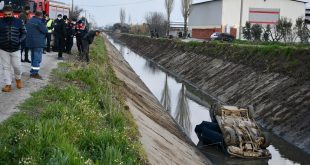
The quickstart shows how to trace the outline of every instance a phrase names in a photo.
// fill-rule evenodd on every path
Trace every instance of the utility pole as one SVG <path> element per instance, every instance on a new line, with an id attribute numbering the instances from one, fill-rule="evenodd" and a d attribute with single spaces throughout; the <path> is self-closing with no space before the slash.
<path id="1" fill-rule="evenodd" d="M 72 7 L 71 10 L 73 14 L 74 8 L 74 0 L 72 0 Z"/>
<path id="2" fill-rule="evenodd" d="M 239 30 L 239 39 L 241 39 L 242 23 L 243 13 L 243 0 L 241 0 L 241 4 L 240 8 L 241 6 L 240 13 L 240 17 Z"/>

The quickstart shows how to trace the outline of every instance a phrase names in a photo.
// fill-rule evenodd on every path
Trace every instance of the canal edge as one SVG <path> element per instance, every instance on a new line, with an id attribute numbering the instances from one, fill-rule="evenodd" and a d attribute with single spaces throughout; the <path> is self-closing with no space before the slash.
<path id="1" fill-rule="evenodd" d="M 117 49 L 110 43 L 106 37 L 104 37 L 109 59 L 117 78 L 121 80 L 124 84 L 124 93 L 126 97 L 126 103 L 137 124 L 141 136 L 140 140 L 146 152 L 148 159 L 151 164 L 212 164 L 210 160 L 207 159 L 189 139 L 183 131 L 181 131 L 177 124 L 163 108 L 157 100 L 135 72 L 130 67 Z M 167 128 L 162 126 L 166 124 Z M 159 124 L 162 119 L 163 123 Z"/>

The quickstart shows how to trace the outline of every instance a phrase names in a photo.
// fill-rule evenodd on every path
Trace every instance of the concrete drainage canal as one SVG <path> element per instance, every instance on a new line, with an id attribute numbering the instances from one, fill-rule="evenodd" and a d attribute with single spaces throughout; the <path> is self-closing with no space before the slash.
<path id="1" fill-rule="evenodd" d="M 199 124 L 203 121 L 211 121 L 209 114 L 209 108 L 213 98 L 206 93 L 202 93 L 194 87 L 171 74 L 156 64 L 133 52 L 129 48 L 113 39 L 108 37 L 109 41 L 117 48 L 136 73 L 176 121 L 183 129 L 186 134 L 190 137 L 195 144 L 200 143 L 194 131 L 195 126 Z M 217 164 L 267 164 L 276 165 L 283 164 L 287 165 L 304 164 L 310 164 L 310 156 L 288 143 L 270 133 L 271 140 L 271 144 L 268 148 L 272 155 L 272 159 L 258 159 L 254 160 L 244 159 L 232 158 L 223 154 L 220 150 L 213 146 L 204 147 L 200 149 L 212 163 Z"/>

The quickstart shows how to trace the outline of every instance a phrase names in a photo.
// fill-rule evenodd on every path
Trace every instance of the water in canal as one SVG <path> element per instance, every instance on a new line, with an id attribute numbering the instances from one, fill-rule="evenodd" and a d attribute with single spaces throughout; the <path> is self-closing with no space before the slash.
<path id="1" fill-rule="evenodd" d="M 199 124 L 203 121 L 211 121 L 209 114 L 209 98 L 196 91 L 189 85 L 181 81 L 170 75 L 154 63 L 135 53 L 121 43 L 115 41 L 109 37 L 110 42 L 117 48 L 136 73 L 156 97 L 169 112 L 171 115 L 184 130 L 196 145 L 198 143 L 198 139 L 194 131 L 195 126 Z M 258 164 L 285 165 L 306 164 L 310 164 L 310 160 L 309 156 L 277 137 L 271 136 L 271 145 L 268 149 L 272 154 L 272 158 L 268 160 L 264 159 L 252 160 L 233 158 L 224 155 L 215 147 L 205 147 L 201 150 L 212 163 L 217 164 L 235 164 L 254 165 Z"/>

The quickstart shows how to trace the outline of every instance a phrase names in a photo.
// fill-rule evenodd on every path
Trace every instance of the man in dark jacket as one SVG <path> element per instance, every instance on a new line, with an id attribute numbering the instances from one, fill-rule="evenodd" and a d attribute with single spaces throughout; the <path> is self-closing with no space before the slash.
<path id="1" fill-rule="evenodd" d="M 43 48 L 47 47 L 46 46 L 46 35 L 48 32 L 47 28 L 43 22 L 42 20 L 43 16 L 43 14 L 41 11 L 37 11 L 32 19 L 29 20 L 26 27 L 28 32 L 27 35 L 26 42 L 26 46 L 31 49 L 31 67 L 30 76 L 31 78 L 42 79 L 42 78 L 39 74 L 40 66 L 42 59 Z"/>
<path id="2" fill-rule="evenodd" d="M 31 63 L 31 62 L 28 57 L 28 54 L 29 50 L 26 46 L 26 39 L 25 41 L 21 43 L 21 60 L 22 62 L 26 62 Z M 23 11 L 20 13 L 19 18 L 20 19 L 23 21 L 24 25 L 26 25 L 29 19 L 30 7 L 28 6 L 24 6 Z M 23 61 L 23 57 L 22 59 L 23 52 L 25 52 L 25 57 Z"/>
<path id="3" fill-rule="evenodd" d="M 65 22 L 62 18 L 62 16 L 63 15 L 59 14 L 54 22 L 54 31 L 55 41 L 55 45 L 57 49 L 58 53 L 58 60 L 63 60 L 63 56 L 62 56 L 64 49 L 66 33 L 66 26 Z"/>
<path id="4" fill-rule="evenodd" d="M 80 19 L 77 23 L 76 28 L 76 42 L 79 53 L 80 58 L 81 57 L 83 49 L 82 44 L 82 40 L 85 35 L 86 35 L 88 30 L 87 31 L 87 27 L 85 23 L 81 20 Z"/>
<path id="5" fill-rule="evenodd" d="M 94 40 L 95 36 L 99 36 L 101 32 L 98 30 L 93 31 L 93 30 L 89 32 L 83 37 L 82 42 L 83 51 L 82 52 L 81 60 L 87 60 L 85 61 L 89 62 L 89 49 L 90 43 L 91 45 Z"/>
<path id="6" fill-rule="evenodd" d="M 20 49 L 20 44 L 26 37 L 26 29 L 22 21 L 16 18 L 14 18 L 13 14 L 13 10 L 11 6 L 4 6 L 3 10 L 4 18 L 0 19 L 0 59 L 1 63 L 4 73 L 4 77 L 5 87 L 1 89 L 4 92 L 11 92 L 12 89 L 11 84 L 12 83 L 11 70 L 12 66 L 13 66 L 16 82 L 16 87 L 20 90 L 23 86 L 21 79 L 22 72 L 21 68 Z"/>
<path id="7" fill-rule="evenodd" d="M 67 33 L 66 40 L 66 53 L 71 54 L 71 50 L 73 46 L 74 41 L 73 43 L 74 36 L 76 35 L 76 19 L 72 19 L 70 22 L 69 19 L 67 25 L 66 29 Z"/>

